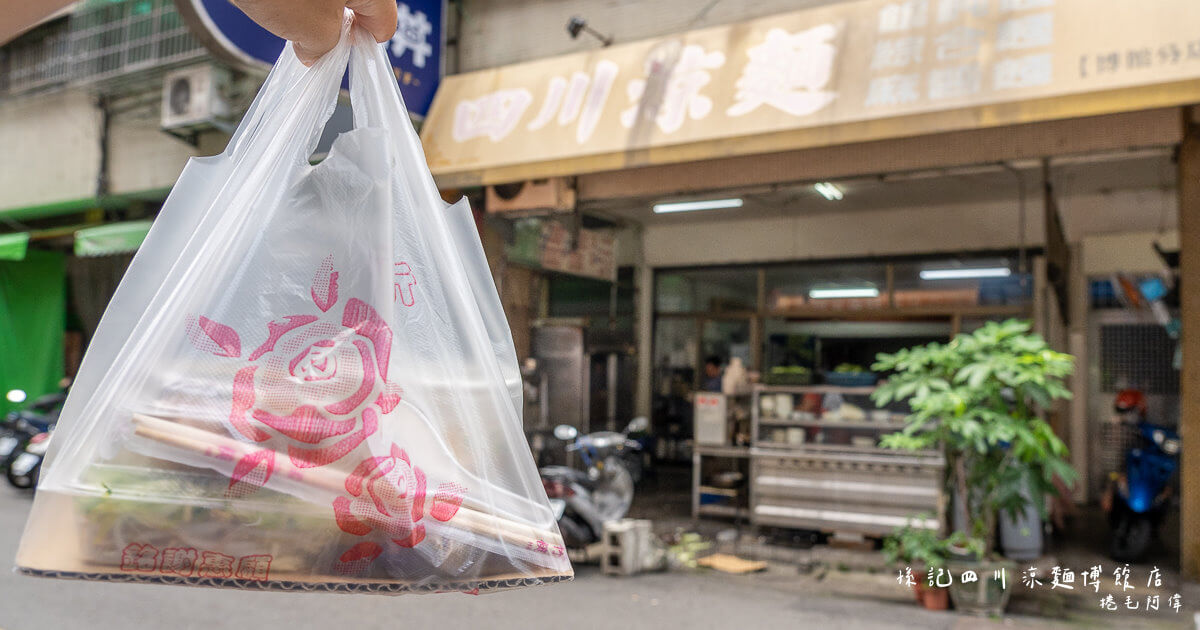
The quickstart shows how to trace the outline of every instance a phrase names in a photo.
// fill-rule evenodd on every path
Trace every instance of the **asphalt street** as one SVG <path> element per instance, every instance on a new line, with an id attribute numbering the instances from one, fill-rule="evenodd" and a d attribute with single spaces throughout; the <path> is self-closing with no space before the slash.
<path id="1" fill-rule="evenodd" d="M 795 573 L 749 576 L 680 572 L 613 579 L 602 575 L 593 567 L 581 567 L 573 582 L 477 596 L 449 594 L 392 597 L 364 595 L 266 593 L 169 586 L 77 582 L 30 578 L 7 571 L 0 572 L 0 630 L 160 628 L 174 630 L 187 628 L 257 630 L 315 628 L 365 630 L 377 628 L 483 629 L 598 628 L 638 629 L 779 628 L 921 628 L 1026 627 L 1031 621 L 1010 620 L 998 623 L 921 610 L 911 603 L 834 596 L 796 588 Z M 0 488 L 0 557 L 10 567 L 32 498 L 5 486 Z"/>

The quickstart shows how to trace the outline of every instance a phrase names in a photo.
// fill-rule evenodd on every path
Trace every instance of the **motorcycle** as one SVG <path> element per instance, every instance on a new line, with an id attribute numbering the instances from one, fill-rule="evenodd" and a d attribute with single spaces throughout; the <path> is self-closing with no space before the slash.
<path id="1" fill-rule="evenodd" d="M 554 437 L 569 444 L 565 449 L 570 453 L 577 453 L 583 465 L 583 470 L 566 466 L 544 466 L 538 470 L 567 547 L 580 548 L 599 540 L 605 522 L 621 519 L 627 514 L 633 500 L 635 480 L 641 476 L 641 444 L 627 436 L 631 433 L 644 431 L 648 423 L 644 418 L 637 418 L 622 432 L 601 432 L 580 435 L 575 427 L 560 425 L 554 429 Z"/>
<path id="2" fill-rule="evenodd" d="M 47 430 L 49 426 L 41 416 L 24 411 L 10 413 L 4 418 L 4 423 L 0 428 L 0 467 L 7 468 L 13 458 L 22 451 L 32 437 Z"/>
<path id="3" fill-rule="evenodd" d="M 6 470 L 6 476 L 11 485 L 19 489 L 35 489 L 40 473 L 40 468 L 49 444 L 50 432 L 46 431 L 33 436 L 18 455 L 11 462 Z"/>
<path id="4" fill-rule="evenodd" d="M 1145 419 L 1146 407 L 1144 395 L 1135 390 L 1125 390 L 1118 395 L 1115 408 L 1125 421 L 1135 423 L 1139 442 L 1126 453 L 1123 473 L 1110 473 L 1110 484 L 1102 503 L 1109 516 L 1111 530 L 1110 553 L 1114 559 L 1124 562 L 1136 562 L 1144 558 L 1166 514 L 1173 492 L 1170 483 L 1178 466 L 1180 447 L 1180 435 L 1172 428 L 1151 423 Z"/>
<path id="5" fill-rule="evenodd" d="M 25 409 L 8 415 L 6 424 L 0 431 L 0 462 L 10 483 L 20 489 L 30 489 L 36 486 L 41 461 L 45 454 L 50 432 L 57 420 L 67 393 L 66 389 L 39 397 Z"/>

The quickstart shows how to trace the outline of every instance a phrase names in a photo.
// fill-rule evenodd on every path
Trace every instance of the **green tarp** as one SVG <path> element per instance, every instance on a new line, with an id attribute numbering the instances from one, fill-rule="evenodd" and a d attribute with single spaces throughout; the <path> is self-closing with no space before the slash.
<path id="1" fill-rule="evenodd" d="M 30 250 L 22 261 L 0 261 L 0 413 L 23 407 L 25 403 L 11 403 L 7 398 L 8 391 L 19 390 L 25 392 L 28 401 L 56 390 L 63 375 L 63 341 L 66 305 L 65 276 L 65 257 L 62 253 Z"/>
<path id="2" fill-rule="evenodd" d="M 26 231 L 21 233 L 7 234 L 0 235 L 0 261 L 19 261 L 25 258 L 30 235 Z"/>
<path id="3" fill-rule="evenodd" d="M 134 252 L 140 247 L 152 225 L 152 220 L 114 223 L 80 230 L 75 233 L 74 253 L 78 256 L 100 256 Z"/>

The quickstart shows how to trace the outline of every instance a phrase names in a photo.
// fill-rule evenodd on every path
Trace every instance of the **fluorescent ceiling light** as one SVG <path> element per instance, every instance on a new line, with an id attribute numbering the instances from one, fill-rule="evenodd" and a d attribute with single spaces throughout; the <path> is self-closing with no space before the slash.
<path id="1" fill-rule="evenodd" d="M 828 200 L 834 201 L 843 199 L 844 195 L 843 193 L 835 184 L 827 182 L 822 182 L 820 183 L 814 184 L 814 188 L 824 197 Z"/>
<path id="2" fill-rule="evenodd" d="M 1007 277 L 1011 275 L 1011 270 L 1006 267 L 990 267 L 986 268 L 966 268 L 952 269 L 924 270 L 920 272 L 920 278 L 924 280 L 933 280 L 979 278 L 992 278 Z"/>
<path id="3" fill-rule="evenodd" d="M 847 298 L 871 298 L 878 297 L 879 293 L 878 289 L 874 287 L 841 287 L 839 288 L 817 288 L 809 290 L 809 298 L 814 299 Z"/>
<path id="4" fill-rule="evenodd" d="M 740 208 L 743 204 L 742 198 L 730 198 L 728 199 L 718 199 L 654 204 L 653 210 L 656 214 L 669 213 L 734 208 Z"/>

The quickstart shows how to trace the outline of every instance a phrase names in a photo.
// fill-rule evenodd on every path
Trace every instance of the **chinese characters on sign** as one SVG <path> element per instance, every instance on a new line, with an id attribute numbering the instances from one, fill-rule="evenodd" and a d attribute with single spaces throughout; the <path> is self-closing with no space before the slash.
<path id="1" fill-rule="evenodd" d="M 530 131 L 535 131 L 545 126 L 556 118 L 559 125 L 566 125 L 579 120 L 576 132 L 576 141 L 581 144 L 586 143 L 591 137 L 615 80 L 619 69 L 614 63 L 601 60 L 591 74 L 576 72 L 571 75 L 569 81 L 561 76 L 555 76 L 551 79 L 543 105 L 535 118 L 527 127 Z"/>
<path id="2" fill-rule="evenodd" d="M 989 89 L 995 91 L 1043 86 L 1053 81 L 1054 0 L 1001 0 L 993 29 L 987 25 L 992 5 L 986 0 L 909 0 L 885 4 L 877 13 L 877 38 L 869 64 L 870 78 L 864 102 L 866 107 L 893 107 L 925 100 L 966 99 Z M 831 23 L 793 32 L 780 28 L 768 29 L 762 42 L 748 48 L 734 91 L 734 103 L 724 111 L 728 117 L 742 117 L 765 105 L 798 117 L 809 115 L 829 105 L 838 94 L 830 89 L 838 51 L 834 41 L 838 29 Z M 653 122 L 664 135 L 678 131 L 688 120 L 701 121 L 713 113 L 714 100 L 705 92 L 727 60 L 723 51 L 671 41 L 646 58 L 642 75 L 623 84 L 629 103 L 619 116 L 623 127 L 634 127 L 640 119 Z M 591 139 L 621 69 L 616 63 L 602 58 L 591 71 L 551 77 L 541 106 L 525 128 L 535 132 L 555 121 L 562 126 L 578 121 L 575 140 L 582 145 Z M 527 89 L 500 89 L 475 99 L 458 102 L 452 136 L 459 142 L 485 136 L 498 143 L 514 131 L 534 100 Z M 1080 72 L 1112 72 L 1121 67 L 1147 66 L 1155 62 L 1153 52 L 1148 49 L 1081 58 Z M 419 65 L 419 50 L 401 35 L 428 28 L 404 12 L 393 48 L 411 49 Z M 1177 63 L 1184 55 L 1184 45 L 1171 44 L 1158 50 L 1159 63 Z M 1188 45 L 1188 55 L 1200 56 L 1199 40 Z M 980 53 L 992 50 L 996 59 L 984 60 Z"/>
<path id="3" fill-rule="evenodd" d="M 1200 36 L 1189 26 L 1200 22 L 1200 1 L 1166 0 L 1172 20 L 1164 21 L 1128 0 L 852 0 L 673 35 L 447 77 L 421 134 L 433 174 L 445 185 L 477 185 L 618 168 L 797 149 L 906 136 L 1183 105 L 1200 100 Z M 392 46 L 415 71 L 424 27 L 416 10 L 410 11 Z M 1073 97 L 1107 92 L 1115 98 L 1082 99 Z M 902 118 L 903 124 L 857 124 Z M 1168 85 L 1178 89 L 1141 89 Z M 1010 107 L 1027 102 L 1038 106 Z"/>
<path id="4" fill-rule="evenodd" d="M 870 79 L 864 105 L 869 108 L 904 105 L 921 101 L 923 80 L 925 97 L 931 101 L 970 98 L 987 90 L 998 91 L 1048 85 L 1053 79 L 1053 56 L 1049 51 L 1024 54 L 1026 50 L 1047 49 L 1054 44 L 1054 12 L 1050 10 L 1034 13 L 1022 13 L 1031 8 L 1052 8 L 1053 2 L 1002 2 L 999 7 L 1000 19 L 990 32 L 984 21 L 990 14 L 987 0 L 910 0 L 884 6 L 878 14 L 878 35 L 870 68 L 873 73 L 887 72 Z M 934 67 L 924 62 L 926 35 L 912 32 L 926 33 L 947 23 L 953 25 L 931 35 L 932 53 L 929 58 Z M 931 2 L 936 2 L 937 27 L 928 27 L 926 16 Z M 989 70 L 981 54 L 986 48 L 996 51 Z M 913 71 L 921 66 L 929 69 L 923 73 Z"/>
<path id="5" fill-rule="evenodd" d="M 1099 51 L 1094 53 L 1080 55 L 1078 68 L 1079 78 L 1093 78 L 1113 75 L 1125 72 L 1134 72 L 1166 67 L 1176 66 L 1182 63 L 1200 63 L 1200 38 L 1187 41 L 1167 42 L 1154 47 L 1145 47 Z"/>
<path id="6" fill-rule="evenodd" d="M 433 47 L 429 40 L 433 27 L 424 12 L 420 11 L 413 12 L 406 3 L 398 3 L 398 28 L 390 43 L 391 55 L 400 59 L 407 50 L 412 52 L 412 63 L 418 68 L 424 68 L 428 58 L 433 54 Z"/>
<path id="7" fill-rule="evenodd" d="M 1133 611 L 1157 612 L 1161 606 L 1176 613 L 1182 609 L 1181 594 L 1175 593 L 1165 597 L 1165 604 L 1162 603 L 1164 595 L 1153 591 L 1144 597 L 1136 592 L 1136 586 L 1130 582 L 1132 576 L 1129 564 L 1116 567 L 1112 572 L 1114 593 L 1106 593 L 1099 601 L 1099 607 L 1104 610 L 1115 611 L 1122 609 Z M 1098 565 L 1085 570 L 1076 571 L 1059 566 L 1052 567 L 1049 571 L 1049 589 L 1075 590 L 1077 576 L 1081 588 L 1092 587 L 1094 592 L 1099 594 L 1103 568 Z M 946 588 L 955 583 L 955 578 L 960 583 L 978 582 L 981 578 L 975 571 L 966 570 L 956 575 L 948 569 L 931 567 L 927 570 L 926 583 L 928 587 Z M 1044 575 L 1035 565 L 1021 571 L 1020 584 L 1030 591 L 1045 588 Z M 914 586 L 916 582 L 911 567 L 905 567 L 898 570 L 897 583 L 906 586 Z M 1158 590 L 1162 587 L 1162 576 L 1159 567 L 1152 567 L 1145 588 Z M 1002 589 L 1007 589 L 1007 570 L 1002 568 L 994 571 L 991 577 Z"/>
<path id="8" fill-rule="evenodd" d="M 749 49 L 736 85 L 735 102 L 723 112 L 727 117 L 742 117 L 765 105 L 793 116 L 806 116 L 824 108 L 836 98 L 836 92 L 827 89 L 833 78 L 837 50 L 833 41 L 838 31 L 833 25 L 825 24 L 795 33 L 771 28 L 763 42 Z M 704 92 L 713 80 L 713 73 L 726 65 L 725 53 L 690 44 L 682 47 L 671 41 L 645 60 L 642 77 L 629 79 L 623 87 L 629 103 L 620 115 L 620 123 L 630 129 L 643 120 L 656 126 L 661 133 L 673 134 L 689 120 L 703 120 L 714 111 L 714 99 Z M 575 72 L 568 76 L 551 76 L 540 107 L 525 128 L 533 133 L 555 122 L 561 127 L 578 121 L 575 137 L 577 144 L 586 144 L 593 135 L 621 68 L 615 63 L 602 58 L 590 72 Z M 515 131 L 535 99 L 529 89 L 500 89 L 474 99 L 460 101 L 455 108 L 452 134 L 457 143 L 483 137 L 498 143 Z"/>
<path id="9" fill-rule="evenodd" d="M 661 59 L 651 57 L 645 64 L 646 77 L 629 81 L 625 90 L 632 105 L 621 114 L 621 124 L 627 128 L 633 127 L 639 118 L 654 121 L 664 133 L 672 133 L 681 127 L 686 116 L 694 120 L 704 119 L 713 109 L 713 100 L 701 92 L 711 81 L 711 71 L 722 67 L 725 62 L 725 55 L 719 51 L 709 52 L 697 45 L 683 46 L 678 59 L 673 65 L 664 66 Z M 655 91 L 647 89 L 656 83 L 661 83 L 661 97 L 653 100 L 645 97 Z"/>
<path id="10" fill-rule="evenodd" d="M 736 84 L 735 104 L 726 110 L 729 116 L 742 116 L 765 104 L 795 116 L 804 116 L 820 110 L 833 100 L 837 94 L 825 89 L 832 78 L 836 49 L 832 42 L 836 34 L 835 26 L 825 24 L 794 34 L 781 29 L 771 29 L 767 34 L 765 42 L 748 50 L 749 60 Z"/>
<path id="11" fill-rule="evenodd" d="M 532 102 L 533 96 L 527 89 L 513 89 L 501 90 L 487 94 L 477 99 L 459 102 L 455 110 L 452 133 L 455 140 L 461 142 L 485 136 L 496 142 L 505 138 L 515 129 L 526 109 Z"/>

